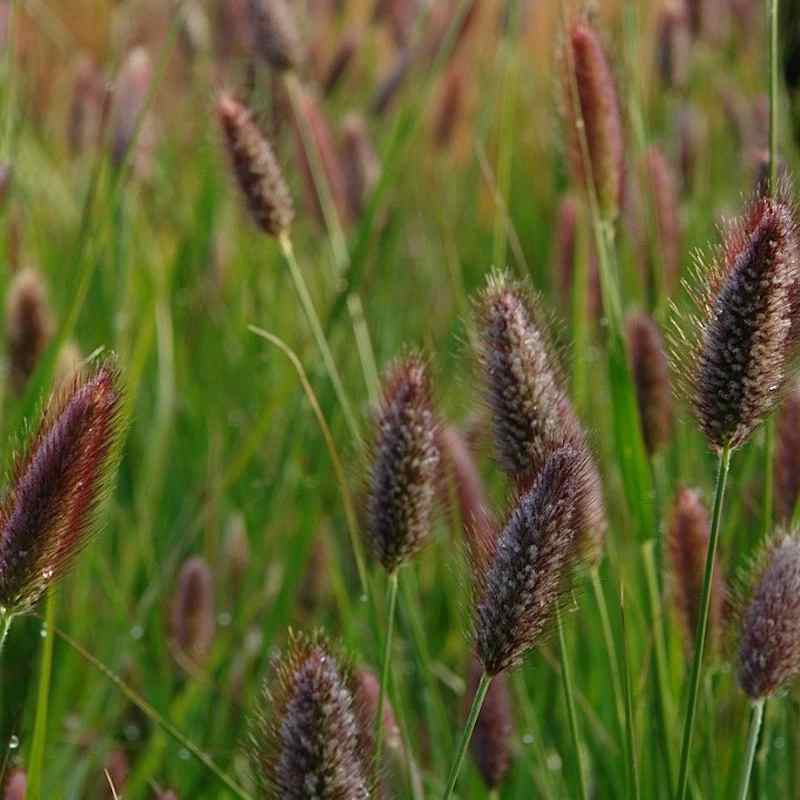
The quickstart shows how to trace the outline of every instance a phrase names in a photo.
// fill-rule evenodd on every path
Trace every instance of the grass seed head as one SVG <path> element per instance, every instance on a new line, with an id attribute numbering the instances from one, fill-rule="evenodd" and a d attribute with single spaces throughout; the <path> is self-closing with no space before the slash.
<path id="1" fill-rule="evenodd" d="M 277 72 L 284 72 L 298 67 L 302 61 L 303 57 L 301 42 L 293 12 L 287 0 L 249 0 L 250 16 L 255 47 L 261 58 Z"/>
<path id="2" fill-rule="evenodd" d="M 178 654 L 195 666 L 200 666 L 207 660 L 212 648 L 216 626 L 216 614 L 214 596 L 214 581 L 211 571 L 203 558 L 196 556 L 185 561 L 180 571 L 170 610 L 170 634 L 173 645 Z"/>
<path id="3" fill-rule="evenodd" d="M 738 667 L 738 676 L 741 687 L 751 699 L 756 700 L 774 694 L 800 671 L 800 539 L 796 534 L 778 533 L 751 571 L 750 587 L 740 613 L 740 637 Z"/>
<path id="4" fill-rule="evenodd" d="M 61 389 L 47 407 L 39 427 L 22 455 L 16 459 L 9 486 L 0 508 L 0 605 L 11 614 L 29 610 L 48 586 L 62 576 L 96 527 L 99 506 L 110 490 L 115 470 L 122 428 L 120 413 L 122 397 L 119 374 L 113 365 L 107 361 L 86 378 L 78 378 L 70 386 Z"/>
<path id="5" fill-rule="evenodd" d="M 261 230 L 271 236 L 278 237 L 289 229 L 294 215 L 292 199 L 271 146 L 253 121 L 250 111 L 226 91 L 218 97 L 217 110 L 234 172 L 252 216 Z"/>
<path id="6" fill-rule="evenodd" d="M 351 113 L 342 121 L 339 152 L 350 219 L 356 220 L 360 218 L 381 175 L 381 166 L 379 158 L 372 144 L 365 120 L 359 114 Z"/>
<path id="7" fill-rule="evenodd" d="M 656 247 L 658 255 L 655 265 L 661 270 L 663 286 L 669 295 L 673 292 L 680 278 L 682 239 L 677 185 L 673 171 L 663 151 L 653 144 L 648 150 L 645 157 L 646 189 L 651 199 Z"/>
<path id="8" fill-rule="evenodd" d="M 384 380 L 382 401 L 375 415 L 367 504 L 367 531 L 368 541 L 375 556 L 389 573 L 414 556 L 424 544 L 428 536 L 434 503 L 439 459 L 428 369 L 425 362 L 419 355 L 412 354 L 397 361 L 390 367 Z"/>
<path id="9" fill-rule="evenodd" d="M 791 520 L 800 492 L 800 386 L 795 385 L 785 396 L 779 413 L 776 432 L 774 473 L 775 483 L 775 504 L 777 518 L 783 521 Z"/>

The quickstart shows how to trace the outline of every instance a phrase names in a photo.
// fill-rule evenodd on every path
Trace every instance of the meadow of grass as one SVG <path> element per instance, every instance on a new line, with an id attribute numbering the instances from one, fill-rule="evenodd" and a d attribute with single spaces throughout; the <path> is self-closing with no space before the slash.
<path id="1" fill-rule="evenodd" d="M 552 629 L 507 681 L 512 721 L 509 769 L 491 795 L 469 755 L 455 789 L 459 798 L 677 797 L 694 639 L 681 614 L 692 603 L 664 543 L 682 487 L 692 487 L 711 516 L 717 459 L 678 390 L 656 447 L 642 437 L 625 336 L 631 313 L 645 312 L 668 338 L 683 317 L 694 256 L 720 242 L 720 222 L 741 213 L 771 163 L 791 177 L 796 160 L 793 86 L 800 8 L 781 0 L 776 84 L 770 88 L 769 2 L 730 0 L 611 0 L 585 8 L 576 0 L 383 0 L 342 0 L 292 0 L 303 55 L 296 72 L 278 75 L 262 56 L 244 0 L 0 0 L 0 259 L 0 295 L 8 297 L 0 404 L 3 462 L 9 465 L 73 348 L 92 361 L 114 352 L 125 386 L 122 415 L 128 422 L 114 494 L 103 509 L 99 533 L 33 612 L 15 618 L 0 656 L 0 729 L 6 797 L 51 798 L 258 797 L 248 751 L 271 660 L 288 645 L 289 630 L 324 631 L 359 666 L 381 675 L 391 581 L 363 543 L 372 421 L 385 367 L 414 348 L 428 360 L 436 418 L 461 433 L 478 465 L 494 518 L 506 519 L 514 487 L 497 463 L 482 386 L 475 301 L 495 267 L 535 289 L 576 415 L 582 422 L 602 480 L 608 528 L 599 560 L 579 572 Z M 385 797 L 441 798 L 469 704 L 473 620 L 457 479 L 442 480 L 426 546 L 399 571 L 387 693 L 398 727 L 385 733 Z M 779 521 L 791 520 L 800 483 L 796 396 L 788 391 L 778 423 L 768 419 L 733 456 L 719 531 L 719 571 L 729 587 Z M 736 798 L 747 748 L 751 704 L 737 682 L 737 646 L 724 647 L 726 607 L 712 617 L 687 763 L 688 797 Z M 618 216 L 584 190 L 570 152 L 576 86 L 565 30 L 586 11 L 610 62 L 619 102 L 624 145 L 624 193 Z M 252 222 L 233 176 L 216 110 L 221 89 L 242 100 L 269 139 L 296 204 L 289 240 L 266 236 Z M 749 790 L 751 797 L 799 797 L 799 697 L 789 688 L 766 701 Z M 15 374 L 13 284 L 30 267 L 41 277 L 50 309 L 30 368 Z M 329 67 L 348 47 L 352 55 L 334 82 Z M 27 773 L 27 796 L 11 785 L 18 769 Z M 349 133 L 360 158 L 345 156 Z"/>

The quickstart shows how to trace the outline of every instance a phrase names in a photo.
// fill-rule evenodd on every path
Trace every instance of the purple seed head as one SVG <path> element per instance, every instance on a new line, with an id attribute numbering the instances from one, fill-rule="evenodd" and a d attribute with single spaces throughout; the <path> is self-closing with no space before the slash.
<path id="1" fill-rule="evenodd" d="M 111 104 L 111 156 L 115 165 L 120 166 L 124 161 L 137 136 L 137 157 L 144 157 L 149 124 L 143 117 L 146 113 L 146 106 L 153 76 L 153 66 L 149 51 L 143 47 L 136 47 L 130 51 L 120 69 L 114 86 Z"/>
<path id="2" fill-rule="evenodd" d="M 498 788 L 502 783 L 511 765 L 512 754 L 513 720 L 510 695 L 505 675 L 499 674 L 494 677 L 489 688 L 470 743 L 470 751 L 480 774 L 486 786 L 490 791 Z M 476 659 L 471 669 L 469 690 L 465 698 L 472 702 L 482 671 L 480 664 Z"/>
<path id="3" fill-rule="evenodd" d="M 779 533 L 767 547 L 753 570 L 745 600 L 740 613 L 740 637 L 738 667 L 738 676 L 741 687 L 751 699 L 756 700 L 774 694 L 800 671 L 800 540 L 796 534 Z"/>
<path id="4" fill-rule="evenodd" d="M 276 662 L 274 677 L 264 696 L 265 716 L 259 721 L 253 734 L 253 768 L 264 797 L 286 800 L 306 800 L 311 797 L 327 800 L 367 800 L 371 795 L 371 758 L 370 737 L 363 724 L 363 716 L 355 700 L 356 688 L 347 665 L 333 655 L 329 646 L 320 636 L 291 635 L 287 652 Z"/>
<path id="5" fill-rule="evenodd" d="M 294 215 L 292 199 L 271 146 L 253 121 L 250 111 L 227 92 L 222 92 L 217 103 L 217 111 L 234 172 L 252 216 L 261 231 L 277 238 L 289 229 Z"/>
<path id="6" fill-rule="evenodd" d="M 653 455 L 667 443 L 670 433 L 672 412 L 671 405 L 671 391 L 668 362 L 660 332 L 654 320 L 644 313 L 636 313 L 629 317 L 627 327 L 628 342 L 632 368 L 644 441 L 648 454 Z"/>
<path id="7" fill-rule="evenodd" d="M 7 491 L 0 507 L 0 604 L 8 613 L 19 613 L 30 609 L 47 587 L 63 575 L 96 528 L 99 507 L 110 491 L 117 461 L 122 428 L 120 412 L 122 396 L 119 375 L 112 363 L 104 363 L 87 378 L 78 378 L 49 403 L 39 427 L 22 455 L 17 458 Z"/>
<path id="8" fill-rule="evenodd" d="M 413 354 L 399 360 L 389 368 L 384 381 L 382 402 L 375 415 L 367 504 L 367 531 L 368 541 L 376 558 L 389 573 L 413 557 L 422 547 L 428 535 L 434 502 L 439 459 L 429 377 L 426 363 L 420 356 Z"/>
<path id="9" fill-rule="evenodd" d="M 686 319 L 689 331 L 677 327 L 674 346 L 676 372 L 683 378 L 684 392 L 690 395 L 695 415 L 709 442 L 717 449 L 739 447 L 746 442 L 759 423 L 772 411 L 791 372 L 790 367 L 800 333 L 797 317 L 800 266 L 794 209 L 781 195 L 775 198 L 758 197 L 753 200 L 742 219 L 728 228 L 722 245 L 709 268 L 698 276 L 702 287 L 695 295 L 696 314 Z M 688 342 L 690 349 L 688 356 L 684 351 L 683 342 Z"/>
<path id="10" fill-rule="evenodd" d="M 213 576 L 204 558 L 194 556 L 185 561 L 180 571 L 170 610 L 170 635 L 172 644 L 178 655 L 187 660 L 194 666 L 201 666 L 207 659 L 211 651 L 216 627 L 216 614 L 214 596 Z"/>
<path id="11" fill-rule="evenodd" d="M 476 589 L 475 632 L 477 653 L 486 672 L 495 675 L 517 666 L 527 652 L 537 644 L 550 623 L 556 608 L 568 586 L 580 553 L 576 512 L 586 491 L 589 463 L 584 451 L 570 444 L 553 452 L 546 460 L 529 489 L 521 494 L 496 542 L 494 550 L 484 569 L 475 569 Z"/>
<path id="12" fill-rule="evenodd" d="M 365 120 L 358 114 L 353 113 L 348 115 L 342 122 L 339 148 L 339 152 L 349 212 L 348 216 L 354 220 L 359 219 L 367 205 L 371 194 L 380 177 L 381 167 L 379 158 L 372 145 Z"/>
<path id="13" fill-rule="evenodd" d="M 53 321 L 44 280 L 37 270 L 28 268 L 17 273 L 9 287 L 6 302 L 6 336 L 8 351 L 10 384 L 17 395 L 22 394 L 29 379 L 35 370 L 41 355 L 51 339 L 53 332 Z"/>
<path id="14" fill-rule="evenodd" d="M 281 72 L 297 68 L 303 57 L 300 39 L 292 9 L 286 0 L 249 0 L 250 17 L 255 46 L 260 57 L 276 71 Z"/>
<path id="15" fill-rule="evenodd" d="M 646 188 L 651 198 L 656 248 L 658 255 L 656 262 L 662 273 L 664 286 L 667 292 L 671 294 L 679 280 L 681 271 L 681 229 L 677 186 L 673 171 L 663 151 L 655 145 L 649 148 L 645 156 Z"/>
<path id="16" fill-rule="evenodd" d="M 688 75 L 691 40 L 687 17 L 682 3 L 673 3 L 664 6 L 659 15 L 657 23 L 657 44 L 656 57 L 660 80 L 665 87 L 674 88 L 680 88 L 685 85 Z"/>
<path id="17" fill-rule="evenodd" d="M 584 183 L 588 182 L 587 165 L 602 213 L 608 217 L 615 217 L 621 208 L 624 164 L 624 146 L 621 115 L 613 74 L 597 33 L 582 19 L 571 24 L 569 32 L 570 55 L 568 63 L 575 74 L 568 77 L 567 107 L 570 111 L 573 167 L 578 178 Z M 580 131 L 584 130 L 589 163 L 586 165 Z"/>
<path id="18" fill-rule="evenodd" d="M 795 385 L 784 398 L 778 415 L 774 471 L 775 481 L 775 494 L 776 516 L 783 521 L 789 521 L 792 517 L 800 492 L 800 386 Z"/>
<path id="19" fill-rule="evenodd" d="M 27 777 L 26 772 L 22 769 L 12 769 L 6 779 L 3 796 L 4 800 L 25 800 L 27 792 Z"/>

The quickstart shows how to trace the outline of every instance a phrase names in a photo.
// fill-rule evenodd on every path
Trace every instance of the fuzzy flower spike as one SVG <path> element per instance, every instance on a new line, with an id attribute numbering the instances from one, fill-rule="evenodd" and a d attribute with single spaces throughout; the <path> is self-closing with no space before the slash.
<path id="1" fill-rule="evenodd" d="M 122 429 L 120 376 L 113 364 L 107 361 L 86 378 L 78 378 L 49 402 L 37 431 L 13 467 L 11 479 L 0 509 L 0 605 L 6 617 L 29 610 L 47 588 L 64 574 L 96 528 L 99 507 L 111 488 L 116 466 Z"/>

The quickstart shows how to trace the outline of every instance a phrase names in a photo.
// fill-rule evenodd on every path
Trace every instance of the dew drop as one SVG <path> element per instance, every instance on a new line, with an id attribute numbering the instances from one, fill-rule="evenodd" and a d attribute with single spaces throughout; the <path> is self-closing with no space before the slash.
<path id="1" fill-rule="evenodd" d="M 18 748 L 20 743 L 18 736 L 12 735 L 9 741 L 9 749 L 14 750 Z"/>
<path id="2" fill-rule="evenodd" d="M 523 744 L 528 745 L 532 745 L 534 742 L 534 738 L 532 734 L 528 733 L 527 733 L 523 735 L 522 740 Z"/>
<path id="3" fill-rule="evenodd" d="M 218 624 L 222 627 L 228 627 L 232 621 L 232 617 L 230 613 L 226 611 L 222 611 L 218 616 Z"/>
<path id="4" fill-rule="evenodd" d="M 136 640 L 139 640 L 143 637 L 144 631 L 141 625 L 135 625 L 130 632 L 131 637 Z"/>
<path id="5" fill-rule="evenodd" d="M 186 761 L 190 759 L 191 753 L 185 748 L 181 748 L 178 754 L 180 759 Z"/>
<path id="6" fill-rule="evenodd" d="M 562 766 L 562 762 L 560 757 L 558 753 L 554 752 L 548 755 L 546 761 L 547 767 L 552 771 L 560 771 Z"/>
<path id="7" fill-rule="evenodd" d="M 123 733 L 128 741 L 136 741 L 141 737 L 141 732 L 138 726 L 130 722 L 125 728 Z"/>
<path id="8" fill-rule="evenodd" d="M 44 639 L 45 638 L 46 638 L 48 633 L 47 630 L 47 626 L 43 624 L 41 627 L 40 632 L 40 637 Z"/>

